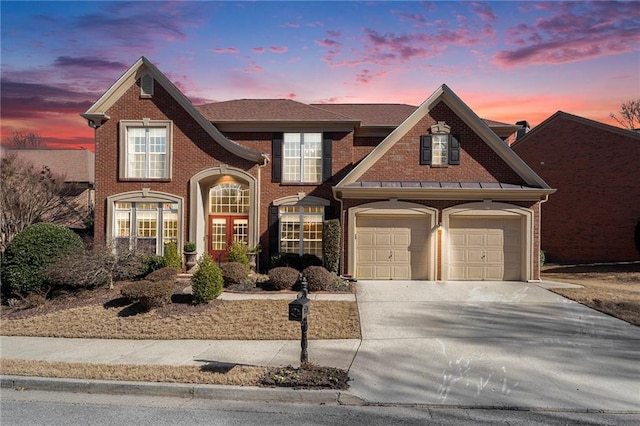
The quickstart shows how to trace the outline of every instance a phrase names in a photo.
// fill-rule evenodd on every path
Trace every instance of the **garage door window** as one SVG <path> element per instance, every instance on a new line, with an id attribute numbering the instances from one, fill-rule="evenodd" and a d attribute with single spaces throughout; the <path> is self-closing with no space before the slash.
<path id="1" fill-rule="evenodd" d="M 307 254 L 312 254 L 322 258 L 322 243 L 324 206 L 279 206 L 279 212 L 280 234 L 280 252 L 287 253 L 295 253 L 300 255 Z"/>

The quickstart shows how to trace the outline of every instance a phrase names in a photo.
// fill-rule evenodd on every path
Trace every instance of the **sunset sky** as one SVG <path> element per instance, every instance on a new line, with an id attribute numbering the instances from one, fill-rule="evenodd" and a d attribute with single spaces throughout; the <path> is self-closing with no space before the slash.
<path id="1" fill-rule="evenodd" d="M 609 113 L 618 112 L 621 102 L 640 97 L 640 5 L 635 2 L 338 2 L 187 1 L 179 2 L 61 2 L 1 1 L 1 137 L 3 141 L 15 131 L 35 132 L 43 137 L 49 147 L 93 148 L 93 132 L 79 116 L 141 56 L 148 57 L 196 104 L 240 98 L 287 98 L 306 103 L 405 103 L 417 106 L 444 82 L 481 117 L 509 123 L 525 119 L 535 125 L 559 110 L 614 125 Z"/>

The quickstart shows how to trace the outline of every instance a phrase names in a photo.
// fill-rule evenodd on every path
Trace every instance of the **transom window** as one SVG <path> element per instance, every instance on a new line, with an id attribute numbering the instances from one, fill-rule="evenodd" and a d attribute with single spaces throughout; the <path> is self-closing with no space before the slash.
<path id="1" fill-rule="evenodd" d="M 114 229 L 113 234 L 117 249 L 129 249 L 144 253 L 163 255 L 164 245 L 169 242 L 178 240 L 178 221 L 179 215 L 177 203 L 115 202 L 114 207 Z"/>
<path id="2" fill-rule="evenodd" d="M 295 253 L 300 255 L 307 254 L 312 254 L 322 258 L 322 243 L 324 206 L 279 206 L 279 212 L 280 234 L 280 252 Z"/>
<path id="3" fill-rule="evenodd" d="M 170 178 L 172 129 L 170 121 L 156 121 L 146 119 L 139 121 L 121 121 L 121 142 L 120 177 L 131 179 L 165 179 Z"/>
<path id="4" fill-rule="evenodd" d="M 284 133 L 283 160 L 283 180 L 287 182 L 320 182 L 322 179 L 322 133 Z"/>
<path id="5" fill-rule="evenodd" d="M 249 214 L 249 199 L 250 199 L 248 186 L 238 183 L 222 183 L 210 189 L 209 194 L 209 209 L 210 213 L 234 213 Z"/>

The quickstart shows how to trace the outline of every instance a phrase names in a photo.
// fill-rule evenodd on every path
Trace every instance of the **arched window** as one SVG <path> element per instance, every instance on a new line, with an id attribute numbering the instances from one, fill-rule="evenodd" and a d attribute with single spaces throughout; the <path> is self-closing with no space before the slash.
<path id="1" fill-rule="evenodd" d="M 225 214 L 248 214 L 250 201 L 249 187 L 247 185 L 233 182 L 228 183 L 221 183 L 211 188 L 209 194 L 209 212 L 212 214 L 220 213 Z"/>

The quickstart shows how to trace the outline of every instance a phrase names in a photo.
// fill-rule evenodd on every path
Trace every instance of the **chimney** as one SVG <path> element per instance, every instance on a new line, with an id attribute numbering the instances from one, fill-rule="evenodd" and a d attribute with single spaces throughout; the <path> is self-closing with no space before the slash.
<path id="1" fill-rule="evenodd" d="M 517 125 L 521 126 L 522 128 L 517 131 L 516 136 L 516 140 L 520 139 L 523 136 L 530 131 L 530 127 L 529 123 L 525 120 L 524 120 L 514 123 Z"/>

